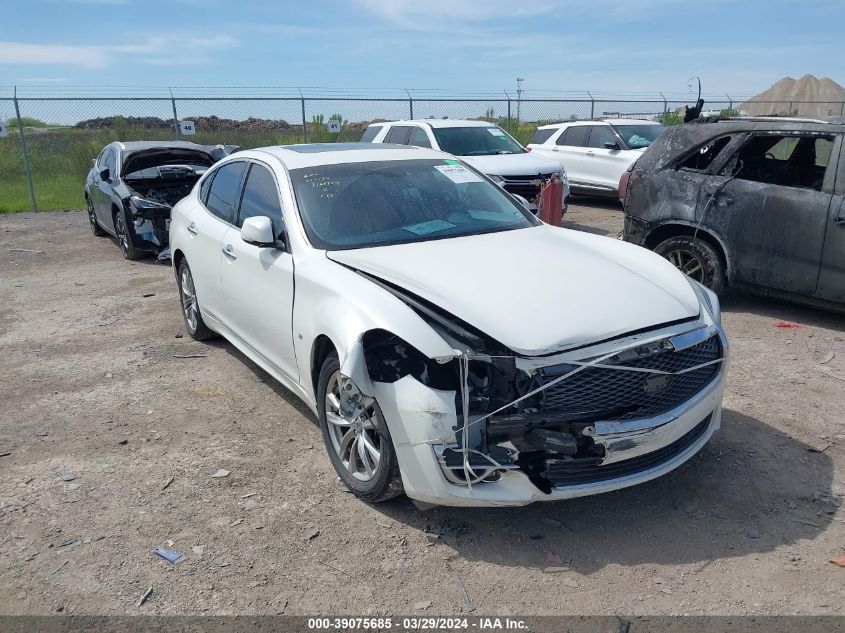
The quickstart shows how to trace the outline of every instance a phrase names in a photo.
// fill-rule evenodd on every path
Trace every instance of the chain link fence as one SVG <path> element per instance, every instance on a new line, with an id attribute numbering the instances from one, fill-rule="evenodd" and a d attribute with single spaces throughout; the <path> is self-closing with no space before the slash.
<path id="1" fill-rule="evenodd" d="M 69 88 L 61 92 L 0 88 L 0 119 L 7 135 L 0 137 L 0 211 L 84 209 L 83 183 L 92 161 L 106 144 L 116 141 L 183 139 L 205 144 L 228 144 L 248 148 L 309 142 L 356 142 L 371 122 L 416 118 L 483 119 L 500 125 L 523 144 L 530 142 L 538 125 L 569 120 L 627 117 L 655 120 L 670 124 L 682 122 L 684 106 L 693 103 L 693 95 L 636 95 L 625 97 L 584 93 L 469 93 L 459 96 L 433 90 L 369 91 L 361 94 L 339 93 L 317 88 L 116 88 L 103 95 L 105 89 Z M 755 102 L 772 115 L 845 116 L 845 102 Z M 738 115 L 741 98 L 708 98 L 705 94 L 705 114 Z M 183 137 L 179 122 L 193 121 L 194 133 Z"/>

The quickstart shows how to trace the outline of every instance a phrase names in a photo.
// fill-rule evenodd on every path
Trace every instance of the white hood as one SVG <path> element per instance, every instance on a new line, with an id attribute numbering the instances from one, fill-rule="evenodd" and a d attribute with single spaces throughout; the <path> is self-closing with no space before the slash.
<path id="1" fill-rule="evenodd" d="M 423 298 L 459 318 L 518 353 L 530 356 L 550 353 L 595 342 L 645 328 L 699 315 L 699 300 L 684 276 L 664 259 L 647 250 L 612 239 L 544 225 L 536 227 L 482 235 L 363 249 L 327 252 L 328 258 L 386 280 Z"/>
<path id="2" fill-rule="evenodd" d="M 561 165 L 556 161 L 542 157 L 531 152 L 516 154 L 501 154 L 477 156 L 459 156 L 459 158 L 486 175 L 514 176 L 525 175 L 536 175 L 553 173 L 561 171 Z"/>

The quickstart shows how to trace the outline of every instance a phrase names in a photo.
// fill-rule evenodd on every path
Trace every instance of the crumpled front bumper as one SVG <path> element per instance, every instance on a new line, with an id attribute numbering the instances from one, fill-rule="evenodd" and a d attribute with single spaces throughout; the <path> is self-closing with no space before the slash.
<path id="1" fill-rule="evenodd" d="M 607 447 L 607 455 L 601 467 L 614 466 L 621 475 L 599 481 L 554 487 L 549 494 L 543 492 L 519 469 L 502 470 L 498 480 L 466 486 L 449 483 L 438 460 L 438 449 L 455 444 L 455 429 L 458 424 L 455 406 L 455 392 L 431 390 L 408 375 L 392 384 L 373 383 L 376 397 L 384 413 L 396 450 L 406 494 L 412 499 L 437 505 L 460 506 L 517 506 L 539 501 L 552 501 L 597 494 L 636 485 L 664 475 L 686 462 L 704 446 L 721 424 L 721 406 L 726 377 L 727 356 L 717 377 L 693 398 L 672 411 L 652 420 L 633 423 L 598 423 L 593 438 Z M 641 468 L 617 468 L 627 464 L 642 464 Z M 647 459 L 650 454 L 662 459 Z"/>
<path id="2" fill-rule="evenodd" d="M 134 210 L 126 203 L 130 237 L 135 248 L 144 251 L 158 253 L 169 246 L 169 228 L 171 208 Z"/>

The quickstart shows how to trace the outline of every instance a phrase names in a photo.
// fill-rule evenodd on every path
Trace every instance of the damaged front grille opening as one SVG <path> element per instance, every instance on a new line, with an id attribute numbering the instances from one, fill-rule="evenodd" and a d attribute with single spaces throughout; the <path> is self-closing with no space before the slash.
<path id="1" fill-rule="evenodd" d="M 545 368 L 532 375 L 516 367 L 516 356 L 463 355 L 444 362 L 429 359 L 405 341 L 382 329 L 367 332 L 362 340 L 367 367 L 372 381 L 391 383 L 409 375 L 433 389 L 454 391 L 457 420 L 453 438 L 445 439 L 434 449 L 445 476 L 453 484 L 469 486 L 500 479 L 502 471 L 520 469 L 538 489 L 548 494 L 557 486 L 601 480 L 613 469 L 603 465 L 607 450 L 593 438 L 596 422 L 647 419 L 671 411 L 700 392 L 718 376 L 723 350 L 717 333 L 686 349 L 676 350 L 669 342 L 650 344 L 578 362 Z M 674 452 L 658 451 L 666 460 L 683 451 L 683 447 Z"/>
<path id="2" fill-rule="evenodd" d="M 156 148 L 151 150 L 134 152 L 127 158 L 122 167 L 123 179 L 128 195 L 122 199 L 124 208 L 132 224 L 132 229 L 138 245 L 146 249 L 158 250 L 167 246 L 169 239 L 169 222 L 172 206 L 189 194 L 198 180 L 215 161 L 214 157 L 203 151 L 179 149 Z"/>

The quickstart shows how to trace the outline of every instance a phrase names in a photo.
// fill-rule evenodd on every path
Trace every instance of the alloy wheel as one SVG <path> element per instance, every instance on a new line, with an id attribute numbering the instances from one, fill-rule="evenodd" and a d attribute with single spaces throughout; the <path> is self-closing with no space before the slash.
<path id="1" fill-rule="evenodd" d="M 699 257 L 690 251 L 682 249 L 677 249 L 669 251 L 665 254 L 665 258 L 679 270 L 693 279 L 701 283 L 705 283 L 705 277 L 706 267 Z"/>
<path id="2" fill-rule="evenodd" d="M 196 332 L 198 324 L 198 307 L 195 289 L 190 269 L 186 267 L 182 269 L 180 284 L 182 304 L 186 324 L 192 334 Z"/>
<path id="3" fill-rule="evenodd" d="M 127 234 L 124 220 L 118 212 L 116 223 L 116 231 L 120 248 L 125 257 L 127 256 L 129 247 Z"/>
<path id="4" fill-rule="evenodd" d="M 96 231 L 98 227 L 98 223 L 96 217 L 93 204 L 89 197 L 87 200 L 87 209 L 89 222 L 91 227 L 92 231 Z"/>
<path id="5" fill-rule="evenodd" d="M 356 418 L 350 419 L 343 414 L 340 404 L 340 372 L 336 371 L 329 380 L 326 388 L 325 407 L 327 426 L 331 443 L 341 462 L 351 476 L 361 481 L 370 481 L 377 475 L 382 459 L 382 438 L 378 431 L 381 422 L 373 404 Z"/>

